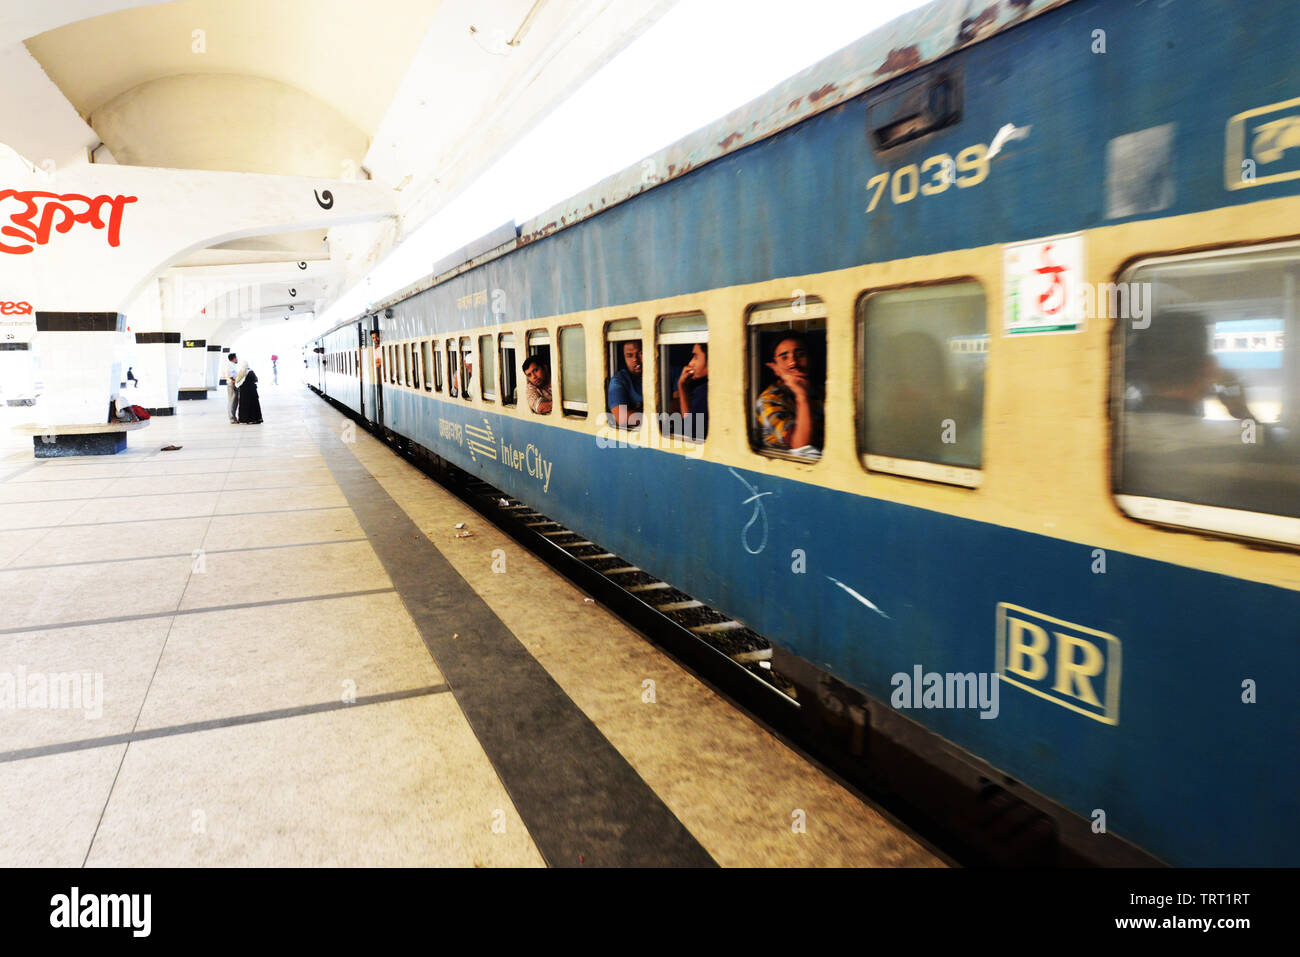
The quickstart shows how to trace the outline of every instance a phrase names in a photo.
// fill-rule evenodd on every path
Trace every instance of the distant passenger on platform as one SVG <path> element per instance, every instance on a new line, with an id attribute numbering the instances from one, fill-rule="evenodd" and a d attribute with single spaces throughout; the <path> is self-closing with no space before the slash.
<path id="1" fill-rule="evenodd" d="M 236 353 L 232 352 L 228 354 L 228 367 L 226 377 L 226 381 L 228 392 L 229 419 L 232 424 L 238 424 L 239 391 L 236 382 L 238 370 L 238 361 Z"/>
<path id="2" fill-rule="evenodd" d="M 638 428 L 644 408 L 642 388 L 642 348 L 639 340 L 624 342 L 622 350 L 625 366 L 611 378 L 608 388 L 608 404 L 612 423 L 620 428 Z"/>
<path id="3" fill-rule="evenodd" d="M 708 376 L 707 343 L 695 343 L 692 356 L 679 377 L 677 385 L 683 425 L 683 435 L 703 441 L 706 436 L 708 427 Z"/>
<path id="4" fill-rule="evenodd" d="M 536 414 L 547 414 L 551 412 L 553 403 L 549 369 L 544 361 L 537 355 L 527 357 L 523 365 L 523 370 L 528 382 L 526 389 L 526 399 L 531 410 Z"/>
<path id="5" fill-rule="evenodd" d="M 818 388 L 808 379 L 809 357 L 806 340 L 801 334 L 795 333 L 779 339 L 774 348 L 772 361 L 766 364 L 778 379 L 760 394 L 756 403 L 756 413 L 760 427 L 762 444 L 767 448 L 809 458 L 820 458 L 823 441 L 823 399 Z"/>
<path id="6" fill-rule="evenodd" d="M 134 384 L 134 388 L 138 388 L 139 382 L 138 378 L 133 374 L 133 367 L 128 367 L 126 378 L 128 382 L 132 382 Z"/>

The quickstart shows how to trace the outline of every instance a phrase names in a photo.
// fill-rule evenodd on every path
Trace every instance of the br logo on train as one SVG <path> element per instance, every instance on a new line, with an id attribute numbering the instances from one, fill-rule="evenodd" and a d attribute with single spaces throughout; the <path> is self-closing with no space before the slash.
<path id="1" fill-rule="evenodd" d="M 1019 606 L 1004 602 L 997 605 L 997 634 L 996 667 L 1003 681 L 1106 724 L 1117 725 L 1119 721 L 1121 651 L 1119 640 L 1113 635 L 1044 615 Z"/>

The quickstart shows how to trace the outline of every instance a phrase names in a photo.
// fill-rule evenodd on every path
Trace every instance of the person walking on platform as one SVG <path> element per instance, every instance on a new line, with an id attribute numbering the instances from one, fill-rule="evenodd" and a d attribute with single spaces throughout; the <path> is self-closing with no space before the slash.
<path id="1" fill-rule="evenodd" d="M 227 370 L 226 381 L 228 391 L 229 419 L 232 424 L 238 423 L 239 390 L 236 381 L 238 366 L 236 353 L 232 352 L 228 354 L 229 365 Z"/>
<path id="2" fill-rule="evenodd" d="M 247 367 L 247 363 L 241 363 L 237 383 L 239 395 L 238 414 L 238 422 L 242 424 L 262 424 L 262 415 L 257 387 L 258 378 L 255 372 Z"/>

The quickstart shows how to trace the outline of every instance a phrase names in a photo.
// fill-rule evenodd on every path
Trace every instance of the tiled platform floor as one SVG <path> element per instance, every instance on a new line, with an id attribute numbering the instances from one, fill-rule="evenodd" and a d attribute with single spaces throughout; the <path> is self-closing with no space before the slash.
<path id="1" fill-rule="evenodd" d="M 418 627 L 410 596 L 397 589 L 332 469 L 344 454 L 373 478 L 450 566 L 454 586 L 477 591 L 509 640 L 519 643 L 627 766 L 623 786 L 643 787 L 707 858 L 724 865 L 934 866 L 942 862 L 882 816 L 773 738 L 366 433 L 339 447 L 345 420 L 302 386 L 263 387 L 265 425 L 230 426 L 220 399 L 180 403 L 180 414 L 130 434 L 128 451 L 113 457 L 34 460 L 29 440 L 0 427 L 0 865 L 373 865 L 522 866 L 584 863 L 544 858 L 544 810 L 515 806 L 532 792 L 518 770 L 482 744 Z M 64 708 L 40 706 L 34 695 L 55 676 L 88 675 L 79 698 L 68 688 Z M 432 626 L 457 635 L 468 627 L 455 605 L 439 612 Z M 635 831 L 638 821 L 591 821 L 592 833 Z M 5 676 L 28 684 L 29 700 L 4 700 Z M 526 746 L 562 756 L 570 743 L 542 737 Z M 496 549 L 506 552 L 507 574 L 491 571 Z M 654 704 L 641 700 L 646 678 L 657 683 Z M 457 540 L 452 528 L 463 520 L 474 536 Z M 528 702 L 506 701 L 492 707 L 528 709 Z M 5 410 L 0 426 L 12 424 L 20 410 Z"/>

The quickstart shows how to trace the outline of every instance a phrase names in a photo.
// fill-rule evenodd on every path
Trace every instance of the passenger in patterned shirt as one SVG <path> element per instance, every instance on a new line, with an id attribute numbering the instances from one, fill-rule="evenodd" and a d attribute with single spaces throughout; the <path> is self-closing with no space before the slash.
<path id="1" fill-rule="evenodd" d="M 524 361 L 523 370 L 528 382 L 526 388 L 527 403 L 532 411 L 537 414 L 547 414 L 551 412 L 553 403 L 549 369 L 544 361 L 537 356 L 530 356 Z"/>
<path id="2" fill-rule="evenodd" d="M 805 338 L 801 334 L 793 333 L 780 339 L 773 348 L 773 361 L 766 363 L 778 379 L 760 394 L 756 403 L 756 411 L 764 447 L 810 458 L 820 457 L 823 440 L 823 400 L 819 389 L 808 379 L 809 355 Z"/>

